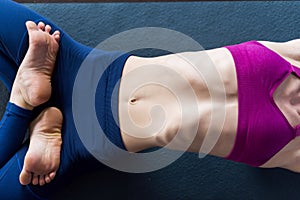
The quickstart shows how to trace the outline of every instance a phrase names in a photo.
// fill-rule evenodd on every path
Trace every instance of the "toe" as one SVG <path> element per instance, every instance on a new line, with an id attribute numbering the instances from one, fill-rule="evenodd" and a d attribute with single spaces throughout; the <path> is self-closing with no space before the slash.
<path id="1" fill-rule="evenodd" d="M 57 43 L 58 41 L 59 43 L 60 37 L 60 35 L 55 35 L 54 37 Z"/>
<path id="2" fill-rule="evenodd" d="M 21 174 L 20 172 L 19 180 L 22 185 L 26 185 L 30 184 L 30 183 L 32 179 L 32 175 L 31 173 L 27 171 L 23 168 Z"/>
<path id="3" fill-rule="evenodd" d="M 39 182 L 39 176 L 35 174 L 33 176 L 32 183 L 33 185 L 37 185 Z"/>
<path id="4" fill-rule="evenodd" d="M 50 33 L 51 29 L 51 26 L 50 25 L 46 25 L 45 28 L 45 32 Z"/>
<path id="5" fill-rule="evenodd" d="M 55 36 L 56 35 L 60 35 L 60 31 L 56 30 L 53 34 Z"/>
<path id="6" fill-rule="evenodd" d="M 33 22 L 31 21 L 27 21 L 26 24 L 27 29 L 29 32 L 32 31 L 38 30 L 38 29 L 37 25 Z"/>
<path id="7" fill-rule="evenodd" d="M 45 176 L 44 175 L 40 175 L 39 180 L 39 185 L 41 186 L 45 185 Z"/>
<path id="8" fill-rule="evenodd" d="M 41 30 L 45 30 L 45 24 L 43 22 L 39 22 L 38 25 L 38 26 Z"/>
<path id="9" fill-rule="evenodd" d="M 60 31 L 57 30 L 51 35 L 56 36 L 60 36 Z"/>
<path id="10" fill-rule="evenodd" d="M 49 175 L 45 175 L 45 181 L 46 183 L 50 183 L 51 181 L 51 179 Z"/>
<path id="11" fill-rule="evenodd" d="M 56 41 L 59 42 L 60 38 L 60 32 L 58 31 L 56 31 L 52 34 Z"/>
<path id="12" fill-rule="evenodd" d="M 52 172 L 52 174 L 51 172 L 49 176 L 52 181 L 55 177 L 56 175 L 56 172 Z"/>

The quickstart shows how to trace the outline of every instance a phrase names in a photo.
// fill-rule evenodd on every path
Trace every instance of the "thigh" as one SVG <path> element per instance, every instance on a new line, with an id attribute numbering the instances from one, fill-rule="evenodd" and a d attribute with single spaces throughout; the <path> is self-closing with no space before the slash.
<path id="1" fill-rule="evenodd" d="M 20 59 L 18 54 L 23 41 L 27 34 L 25 24 L 26 20 L 36 20 L 41 18 L 40 16 L 21 5 L 16 3 L 9 0 L 1 0 L 0 3 L 1 12 L 0 25 L 1 32 L 0 33 L 0 50 L 17 64 L 19 64 L 18 60 Z"/>
<path id="2" fill-rule="evenodd" d="M 42 21 L 53 26 L 56 31 L 58 28 L 46 19 L 33 11 L 19 4 L 9 0 L 0 0 L 0 8 L 1 12 L 0 25 L 0 50 L 3 53 L 13 61 L 14 61 L 17 66 L 19 66 L 28 48 L 28 38 L 27 31 L 25 26 L 25 22 L 29 20 L 37 22 Z"/>

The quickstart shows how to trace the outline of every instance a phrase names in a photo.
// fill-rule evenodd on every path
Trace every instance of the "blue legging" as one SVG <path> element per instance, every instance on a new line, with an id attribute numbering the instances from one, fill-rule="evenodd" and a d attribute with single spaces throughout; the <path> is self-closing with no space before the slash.
<path id="1" fill-rule="evenodd" d="M 72 92 L 75 79 L 78 71 L 82 63 L 88 56 L 92 49 L 76 42 L 58 27 L 46 19 L 32 11 L 14 2 L 7 0 L 0 0 L 0 78 L 10 91 L 16 74 L 16 73 L 28 49 L 28 35 L 25 26 L 25 21 L 30 20 L 36 22 L 42 21 L 52 26 L 52 30 L 60 30 L 61 34 L 60 47 L 55 68 L 52 79 L 52 96 L 48 102 L 34 109 L 33 113 L 18 109 L 19 108 L 9 103 L 4 116 L 11 116 L 5 122 L 3 117 L 2 122 L 5 126 L 0 128 L 0 145 L 4 144 L 0 149 L 0 199 L 46 199 L 63 189 L 66 184 L 82 172 L 89 171 L 96 169 L 101 165 L 86 149 L 80 139 L 75 126 L 72 113 Z M 27 127 L 30 120 L 35 116 L 43 109 L 49 106 L 56 106 L 62 111 L 64 118 L 62 130 L 62 135 L 63 143 L 61 153 L 61 163 L 56 177 L 53 182 L 42 187 L 30 185 L 26 186 L 20 185 L 18 178 L 22 168 L 25 154 L 28 148 L 28 141 L 22 145 L 22 140 Z M 130 55 L 117 52 L 106 52 L 98 50 L 91 59 L 91 70 L 97 67 L 102 67 L 101 63 L 109 60 L 113 60 L 101 78 L 97 88 L 96 105 L 105 105 L 105 101 L 109 102 L 114 87 L 117 83 L 121 75 L 124 64 Z M 119 130 L 116 124 L 112 123 L 113 119 L 111 111 L 103 110 L 103 106 L 95 106 L 99 123 L 104 128 L 109 121 L 109 130 L 105 133 L 110 140 L 121 148 L 125 148 L 121 140 Z M 7 134 L 11 135 L 7 139 Z M 9 138 L 9 142 L 5 143 Z"/>

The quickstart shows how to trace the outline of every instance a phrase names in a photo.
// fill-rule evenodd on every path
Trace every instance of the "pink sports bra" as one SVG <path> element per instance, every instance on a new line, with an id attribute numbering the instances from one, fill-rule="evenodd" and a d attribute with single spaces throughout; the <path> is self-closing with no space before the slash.
<path id="1" fill-rule="evenodd" d="M 300 125 L 292 127 L 273 99 L 273 94 L 277 87 L 292 73 L 300 78 L 300 69 L 292 65 L 278 54 L 256 41 L 251 41 L 226 47 L 231 53 L 235 63 L 238 87 L 238 120 L 237 133 L 234 146 L 231 152 L 226 158 L 234 161 L 246 163 L 253 166 L 259 166 L 265 163 L 293 139 L 300 134 Z"/>

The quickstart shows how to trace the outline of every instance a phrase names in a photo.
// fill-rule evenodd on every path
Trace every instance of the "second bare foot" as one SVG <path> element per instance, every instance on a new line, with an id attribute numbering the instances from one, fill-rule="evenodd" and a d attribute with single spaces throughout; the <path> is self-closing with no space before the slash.
<path id="1" fill-rule="evenodd" d="M 54 178 L 59 167 L 60 161 L 60 154 L 62 141 L 61 134 L 61 130 L 63 117 L 59 109 L 52 107 L 46 109 L 31 123 L 30 128 L 30 143 L 28 151 L 26 154 L 22 171 L 19 178 L 22 185 L 27 185 L 31 183 L 34 185 L 40 184 L 41 186 L 52 181 Z"/>

